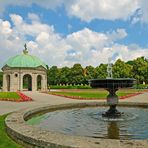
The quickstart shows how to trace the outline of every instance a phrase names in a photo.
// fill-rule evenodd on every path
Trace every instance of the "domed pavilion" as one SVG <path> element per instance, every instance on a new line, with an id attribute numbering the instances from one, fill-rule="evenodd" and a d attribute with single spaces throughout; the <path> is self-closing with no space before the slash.
<path id="1" fill-rule="evenodd" d="M 47 67 L 45 63 L 43 62 L 37 57 L 29 54 L 25 43 L 25 49 L 24 49 L 22 54 L 12 57 L 6 62 L 2 68 L 3 74 L 3 91 L 7 92 L 8 91 L 24 91 L 22 90 L 31 91 L 37 91 L 41 90 L 42 91 L 46 91 L 47 89 Z"/>

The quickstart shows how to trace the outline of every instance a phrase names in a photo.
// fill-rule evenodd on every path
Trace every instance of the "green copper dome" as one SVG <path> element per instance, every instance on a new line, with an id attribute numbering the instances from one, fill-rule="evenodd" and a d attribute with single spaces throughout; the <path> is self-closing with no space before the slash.
<path id="1" fill-rule="evenodd" d="M 9 59 L 8 60 L 4 65 L 4 66 L 6 65 L 10 67 L 30 68 L 35 68 L 41 66 L 42 66 L 46 69 L 47 69 L 46 64 L 39 59 L 38 57 L 34 56 L 28 54 L 28 51 L 26 47 L 25 46 L 25 50 L 23 50 L 23 54 L 14 56 L 15 57 L 12 57 Z"/>

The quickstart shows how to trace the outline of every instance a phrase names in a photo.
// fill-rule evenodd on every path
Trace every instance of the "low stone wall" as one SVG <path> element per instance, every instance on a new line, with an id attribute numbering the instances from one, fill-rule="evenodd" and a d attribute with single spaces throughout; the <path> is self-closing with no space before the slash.
<path id="1" fill-rule="evenodd" d="M 57 147 L 64 148 L 76 147 L 87 148 L 115 148 L 143 148 L 147 148 L 148 144 L 148 140 L 118 140 L 106 139 L 90 138 L 86 137 L 76 136 L 67 135 L 55 132 L 52 132 L 46 131 L 31 125 L 29 125 L 24 121 L 26 120 L 35 114 L 42 112 L 46 112 L 56 110 L 70 108 L 74 108 L 93 106 L 103 106 L 107 104 L 105 103 L 94 102 L 90 102 L 88 103 L 83 103 L 65 104 L 49 106 L 44 106 L 36 108 L 24 110 L 21 110 L 12 114 L 8 115 L 5 121 L 6 125 L 6 129 L 9 136 L 17 142 L 21 144 L 25 147 L 31 148 L 34 147 L 42 147 L 47 148 L 45 147 L 55 148 L 59 148 Z M 119 105 L 123 106 L 148 107 L 148 104 L 138 103 L 120 103 Z"/>

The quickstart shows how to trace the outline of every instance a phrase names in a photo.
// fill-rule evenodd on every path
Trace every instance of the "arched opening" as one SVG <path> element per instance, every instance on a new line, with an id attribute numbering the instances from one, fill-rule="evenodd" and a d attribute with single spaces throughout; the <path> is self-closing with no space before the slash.
<path id="1" fill-rule="evenodd" d="M 6 76 L 7 86 L 7 91 L 10 91 L 10 75 L 8 75 Z"/>
<path id="2" fill-rule="evenodd" d="M 37 77 L 37 90 L 41 90 L 42 86 L 42 77 L 43 76 L 39 75 Z"/>
<path id="3" fill-rule="evenodd" d="M 32 79 L 31 75 L 27 74 L 26 73 L 23 77 L 23 90 L 32 91 Z"/>

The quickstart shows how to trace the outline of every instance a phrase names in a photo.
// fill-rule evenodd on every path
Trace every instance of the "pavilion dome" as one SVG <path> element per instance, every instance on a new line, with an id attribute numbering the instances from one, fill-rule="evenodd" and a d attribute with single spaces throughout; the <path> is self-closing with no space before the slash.
<path id="1" fill-rule="evenodd" d="M 4 66 L 8 66 L 14 68 L 35 68 L 41 66 L 45 68 L 46 70 L 47 68 L 46 64 L 37 57 L 32 55 L 28 54 L 28 52 L 27 48 L 26 48 L 21 55 L 17 55 L 8 59 L 4 65 Z"/>

